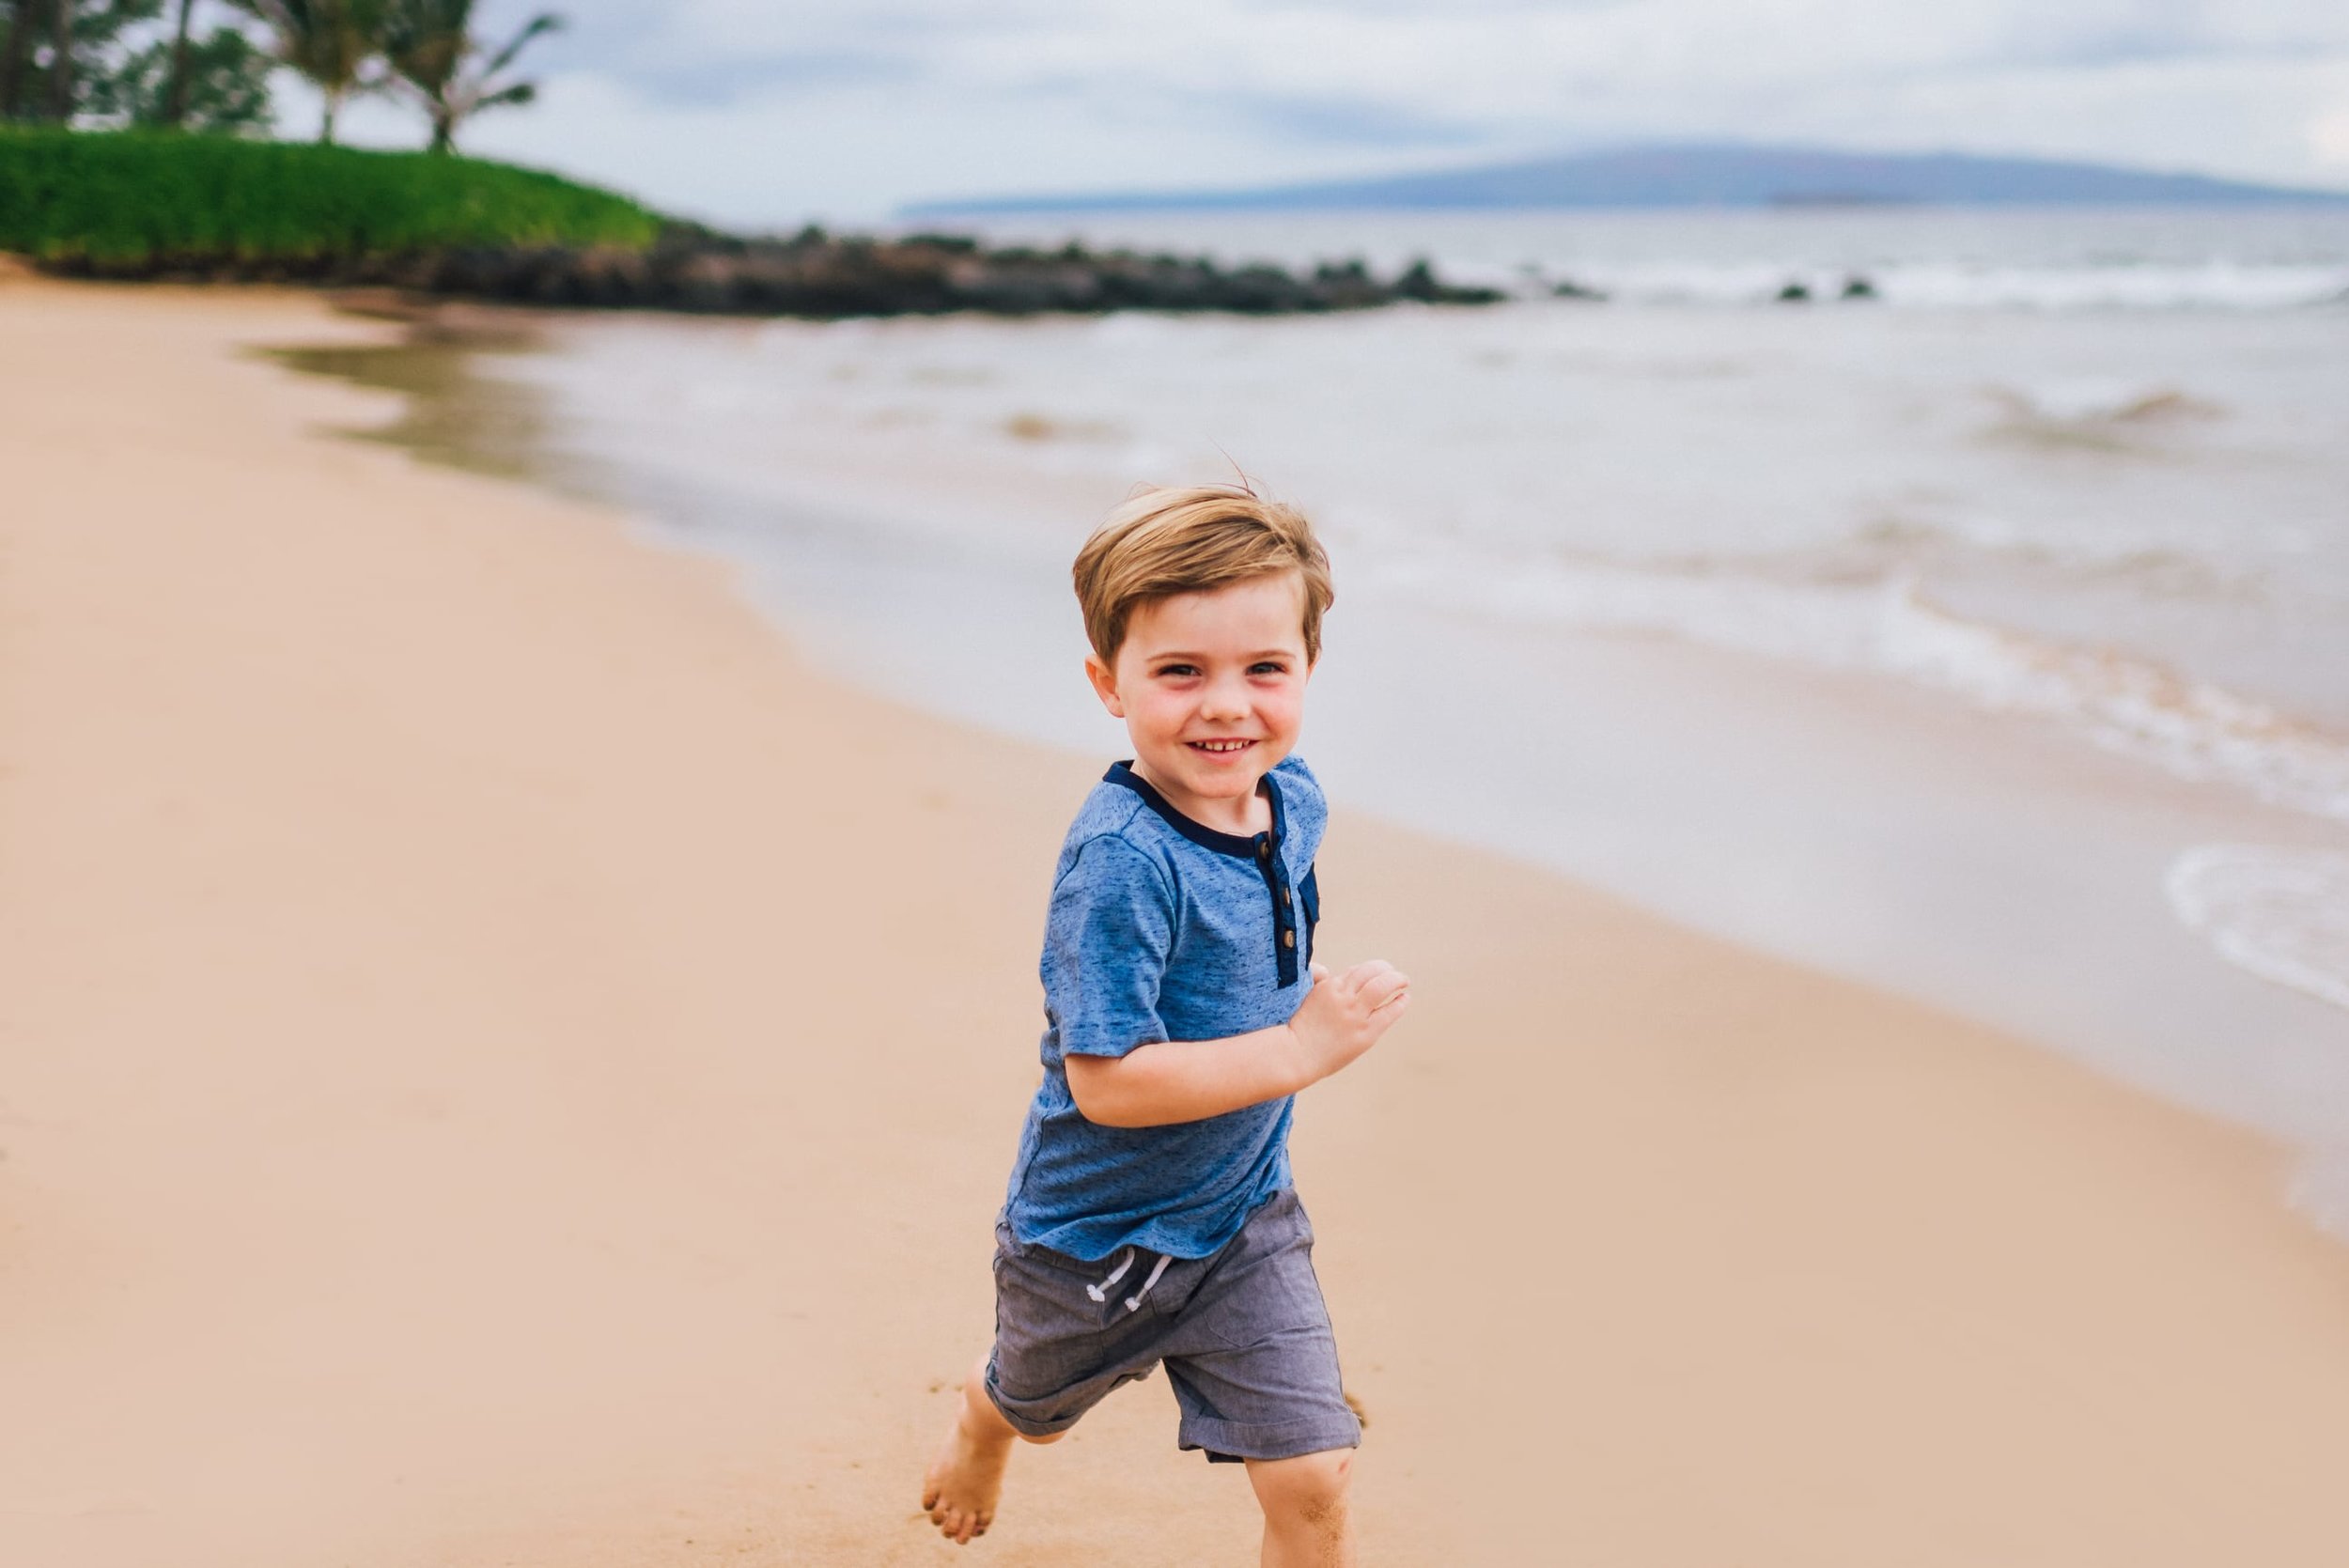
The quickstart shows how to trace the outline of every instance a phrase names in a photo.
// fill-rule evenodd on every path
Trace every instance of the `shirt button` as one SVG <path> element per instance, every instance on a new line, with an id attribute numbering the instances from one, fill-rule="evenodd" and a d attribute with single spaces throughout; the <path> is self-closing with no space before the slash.
<path id="1" fill-rule="evenodd" d="M 1284 929 L 1282 933 L 1283 946 L 1286 949 L 1294 949 L 1296 942 L 1295 933 L 1293 929 Z"/>
<path id="2" fill-rule="evenodd" d="M 1290 904 L 1290 895 L 1286 888 L 1279 889 L 1277 893 L 1279 904 L 1285 908 Z"/>
<path id="3" fill-rule="evenodd" d="M 1258 859 L 1263 860 L 1268 859 L 1270 852 L 1270 846 L 1268 841 L 1259 839 L 1255 852 Z"/>

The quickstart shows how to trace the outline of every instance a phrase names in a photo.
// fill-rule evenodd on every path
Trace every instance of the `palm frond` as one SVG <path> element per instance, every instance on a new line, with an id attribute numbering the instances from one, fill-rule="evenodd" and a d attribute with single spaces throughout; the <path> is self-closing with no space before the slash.
<path id="1" fill-rule="evenodd" d="M 493 77 L 509 66 L 524 46 L 539 36 L 563 30 L 567 25 L 566 20 L 556 12 L 543 12 L 532 18 L 508 43 L 492 56 L 483 68 L 482 74 L 486 77 Z"/>
<path id="2" fill-rule="evenodd" d="M 473 106 L 476 110 L 501 106 L 517 106 L 529 104 L 535 101 L 537 92 L 537 83 L 521 82 L 506 86 L 479 99 Z"/>

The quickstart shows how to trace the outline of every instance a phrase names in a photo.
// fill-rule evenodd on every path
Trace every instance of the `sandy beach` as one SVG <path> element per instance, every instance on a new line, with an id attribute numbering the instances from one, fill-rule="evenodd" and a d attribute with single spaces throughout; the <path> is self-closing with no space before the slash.
<path id="1" fill-rule="evenodd" d="M 1036 1062 L 1035 947 L 1058 836 L 1105 759 L 1038 749 L 907 711 L 810 670 L 708 562 L 645 546 L 619 517 L 333 435 L 396 415 L 397 401 L 292 376 L 250 350 L 389 337 L 298 293 L 74 287 L 0 278 L 0 1561 L 62 1568 L 904 1563 L 1190 1565 L 1252 1560 L 1255 1517 L 1240 1475 L 1176 1452 L 1164 1380 L 1124 1390 L 1061 1446 L 1018 1455 L 998 1527 L 957 1553 L 915 1511 L 921 1467 L 989 1325 L 988 1230 Z M 1346 813 L 1341 802 L 1321 863 L 1332 957 L 1392 957 L 1415 978 L 1409 1022 L 1300 1105 L 1295 1158 L 1352 1389 L 1369 1419 L 1356 1497 L 1372 1563 L 1912 1568 L 2338 1564 L 2349 1544 L 2338 1496 L 2349 1438 L 2349 1253 L 2286 1208 L 2279 1152 L 1970 1022 L 1698 937 L 1548 875 Z"/>

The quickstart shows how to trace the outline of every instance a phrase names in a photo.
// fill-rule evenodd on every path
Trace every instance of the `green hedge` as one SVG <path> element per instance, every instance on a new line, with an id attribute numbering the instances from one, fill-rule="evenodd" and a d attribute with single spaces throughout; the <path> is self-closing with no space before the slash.
<path id="1" fill-rule="evenodd" d="M 623 197 L 536 171 L 459 157 L 163 132 L 92 132 L 0 128 L 0 248 L 45 260 L 130 267 L 184 262 L 288 262 L 401 254 L 456 246 L 591 245 L 641 249 L 652 242 L 662 220 Z"/>

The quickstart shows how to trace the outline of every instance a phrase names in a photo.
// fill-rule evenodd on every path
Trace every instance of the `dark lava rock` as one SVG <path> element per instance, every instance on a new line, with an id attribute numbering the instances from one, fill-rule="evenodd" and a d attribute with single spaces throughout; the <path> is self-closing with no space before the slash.
<path id="1" fill-rule="evenodd" d="M 1812 297 L 1810 287 L 1798 280 L 1790 280 L 1777 292 L 1776 299 L 1781 303 L 1801 303 L 1810 301 Z"/>
<path id="2" fill-rule="evenodd" d="M 161 258 L 134 265 L 55 264 L 51 270 L 83 273 L 303 282 L 340 287 L 388 286 L 427 293 L 535 305 L 828 318 L 973 311 L 1012 316 L 1139 309 L 1270 315 L 1359 309 L 1407 300 L 1443 304 L 1487 304 L 1504 298 L 1500 290 L 1447 285 L 1421 259 L 1389 281 L 1378 279 L 1361 259 L 1323 264 L 1303 276 L 1266 263 L 1226 269 L 1206 258 L 1067 246 L 1049 252 L 1025 247 L 988 248 L 970 237 L 915 233 L 893 240 L 832 235 L 813 225 L 787 238 L 745 238 L 678 223 L 644 252 L 569 247 L 457 248 L 430 252 L 259 263 L 233 257 Z"/>
<path id="3" fill-rule="evenodd" d="M 1863 275 L 1854 274 L 1846 279 L 1841 289 L 1841 298 L 1847 300 L 1874 300 L 1879 297 L 1877 288 L 1870 279 Z"/>
<path id="4" fill-rule="evenodd" d="M 1484 287 L 1445 285 L 1437 278 L 1428 260 L 1423 257 L 1413 260 L 1392 285 L 1392 296 L 1432 303 L 1484 304 L 1497 303 L 1505 297 L 1501 290 Z"/>

